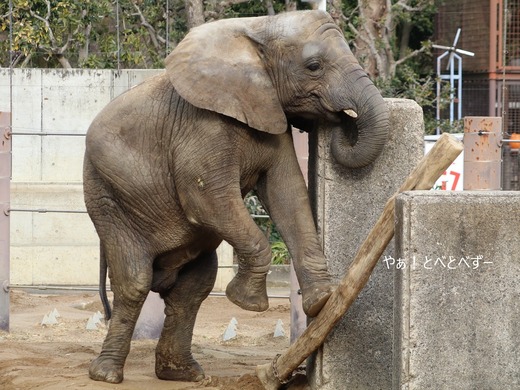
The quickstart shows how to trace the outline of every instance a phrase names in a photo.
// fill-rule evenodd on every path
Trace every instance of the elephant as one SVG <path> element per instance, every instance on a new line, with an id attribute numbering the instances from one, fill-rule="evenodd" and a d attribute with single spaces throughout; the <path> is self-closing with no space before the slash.
<path id="1" fill-rule="evenodd" d="M 158 292 L 165 303 L 165 321 L 156 349 L 155 373 L 159 379 L 197 382 L 206 376 L 191 352 L 192 333 L 198 310 L 214 285 L 218 264 L 216 249 L 223 239 L 232 245 L 238 257 L 238 271 L 225 290 L 228 299 L 243 309 L 263 312 L 268 308 L 266 281 L 271 259 L 269 241 L 251 217 L 242 199 L 253 188 L 270 214 L 289 250 L 301 288 L 303 309 L 310 318 L 317 315 L 333 291 L 333 284 L 318 236 L 306 187 L 294 150 L 291 126 L 307 131 L 318 131 L 321 121 L 332 129 L 331 152 L 340 165 L 356 168 L 371 164 L 381 152 L 388 136 L 389 114 L 384 99 L 354 57 L 341 31 L 327 12 L 312 10 L 268 16 L 230 19 L 212 22 L 192 29 L 165 60 L 165 70 L 114 99 L 95 117 L 87 132 L 84 162 L 84 196 L 87 210 L 100 239 L 100 294 L 110 325 L 99 356 L 91 362 L 89 374 L 92 379 L 114 383 L 123 381 L 123 370 L 136 321 L 149 291 Z M 113 295 L 113 310 L 108 303 L 105 286 L 108 271 Z"/>

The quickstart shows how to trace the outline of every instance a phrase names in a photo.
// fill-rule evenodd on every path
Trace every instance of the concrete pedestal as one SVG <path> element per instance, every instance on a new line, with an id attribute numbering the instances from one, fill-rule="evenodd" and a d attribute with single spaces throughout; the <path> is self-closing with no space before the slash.
<path id="1" fill-rule="evenodd" d="M 520 256 L 520 192 L 468 191 L 461 192 L 420 191 L 401 194 L 396 200 L 396 255 L 394 265 L 388 263 L 395 273 L 394 390 L 429 390 L 516 389 L 520 388 Z"/>
<path id="2" fill-rule="evenodd" d="M 380 157 L 370 166 L 358 170 L 345 169 L 335 162 L 330 154 L 330 133 L 324 129 L 312 134 L 309 170 L 309 186 L 319 233 L 331 272 L 338 281 L 344 275 L 361 244 L 379 216 L 386 202 L 395 192 L 424 154 L 422 110 L 414 101 L 399 99 L 387 99 L 391 113 L 389 140 Z M 368 284 L 347 314 L 329 336 L 323 347 L 309 361 L 308 374 L 312 388 L 332 390 L 343 389 L 390 389 L 392 382 L 392 367 L 393 283 L 392 274 L 381 261 L 376 268 Z M 394 257 L 392 242 L 387 249 L 386 254 Z"/>

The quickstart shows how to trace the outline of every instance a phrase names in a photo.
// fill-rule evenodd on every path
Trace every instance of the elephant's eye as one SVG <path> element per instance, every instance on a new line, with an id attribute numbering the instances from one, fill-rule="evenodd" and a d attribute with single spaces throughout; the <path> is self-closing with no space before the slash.
<path id="1" fill-rule="evenodd" d="M 316 61 L 314 61 L 307 64 L 307 69 L 314 72 L 322 68 L 320 62 Z"/>

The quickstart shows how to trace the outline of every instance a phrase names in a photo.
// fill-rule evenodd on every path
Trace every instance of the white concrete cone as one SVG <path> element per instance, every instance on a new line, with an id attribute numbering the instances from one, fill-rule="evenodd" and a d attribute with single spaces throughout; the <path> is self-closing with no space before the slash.
<path id="1" fill-rule="evenodd" d="M 58 322 L 53 312 L 51 310 L 51 312 L 45 315 L 42 320 L 41 324 L 42 326 L 51 325 L 57 324 Z"/>
<path id="2" fill-rule="evenodd" d="M 233 317 L 230 321 L 230 322 L 223 335 L 223 341 L 227 341 L 236 337 L 237 337 L 237 327 L 238 323 L 235 317 Z"/>
<path id="3" fill-rule="evenodd" d="M 86 325 L 86 329 L 89 330 L 97 330 L 97 327 L 96 322 L 93 317 L 92 315 L 88 320 Z"/>
<path id="4" fill-rule="evenodd" d="M 273 337 L 277 338 L 278 337 L 285 337 L 285 332 L 283 328 L 283 321 L 280 319 L 279 318 L 276 324 L 274 332 Z"/>

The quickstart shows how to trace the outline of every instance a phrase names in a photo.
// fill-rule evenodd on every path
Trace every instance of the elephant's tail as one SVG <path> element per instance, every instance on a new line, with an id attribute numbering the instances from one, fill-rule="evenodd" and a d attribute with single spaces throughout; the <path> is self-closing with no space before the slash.
<path id="1" fill-rule="evenodd" d="M 105 321 L 108 322 L 111 317 L 111 309 L 110 304 L 107 297 L 106 288 L 107 268 L 108 270 L 106 259 L 102 245 L 100 247 L 100 273 L 99 292 L 102 303 L 104 309 L 105 317 Z"/>

